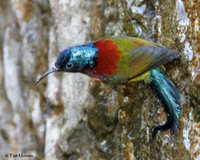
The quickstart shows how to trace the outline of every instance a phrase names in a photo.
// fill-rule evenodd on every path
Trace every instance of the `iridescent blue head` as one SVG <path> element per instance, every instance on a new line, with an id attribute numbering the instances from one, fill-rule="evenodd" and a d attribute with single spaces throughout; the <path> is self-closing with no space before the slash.
<path id="1" fill-rule="evenodd" d="M 62 71 L 73 72 L 83 72 L 83 70 L 87 67 L 93 68 L 95 65 L 95 61 L 97 57 L 97 53 L 98 49 L 92 44 L 88 44 L 90 45 L 86 45 L 71 47 L 61 52 L 58 57 L 55 64 L 55 67 Z"/>
<path id="2" fill-rule="evenodd" d="M 98 50 L 92 42 L 91 44 L 78 46 L 71 47 L 61 52 L 60 53 L 56 61 L 55 66 L 49 70 L 44 74 L 41 77 L 36 83 L 37 84 L 45 77 L 51 73 L 54 72 L 64 71 L 67 72 L 84 72 L 85 69 L 95 67 L 98 54 Z"/>

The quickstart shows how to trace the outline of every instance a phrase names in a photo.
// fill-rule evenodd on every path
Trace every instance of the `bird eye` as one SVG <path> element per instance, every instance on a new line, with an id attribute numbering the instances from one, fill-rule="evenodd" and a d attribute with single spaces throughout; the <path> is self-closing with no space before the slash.
<path id="1" fill-rule="evenodd" d="M 91 68 L 92 68 L 96 65 L 95 64 L 93 61 L 89 60 L 88 63 Z"/>
<path id="2" fill-rule="evenodd" d="M 67 69 L 68 68 L 72 68 L 72 66 L 73 66 L 71 62 L 70 62 L 66 64 Z"/>

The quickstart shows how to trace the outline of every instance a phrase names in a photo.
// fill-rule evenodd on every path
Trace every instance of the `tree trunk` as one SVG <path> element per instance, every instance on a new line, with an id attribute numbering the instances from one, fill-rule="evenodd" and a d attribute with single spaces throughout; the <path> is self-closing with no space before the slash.
<path id="1" fill-rule="evenodd" d="M 65 159 L 74 160 L 78 159 L 83 160 L 121 160 L 144 159 L 174 159 L 178 160 L 189 159 L 200 159 L 200 27 L 200 1 L 196 0 L 91 0 L 7 0 L 0 0 L 0 158 L 13 157 L 25 157 L 29 159 L 37 159 L 56 160 Z M 148 85 L 143 82 L 138 82 L 118 87 L 114 89 L 110 86 L 97 82 L 82 74 L 62 73 L 52 73 L 35 88 L 35 82 L 48 68 L 52 67 L 60 51 L 71 46 L 89 43 L 106 35 L 122 35 L 143 38 L 168 46 L 180 53 L 182 57 L 166 65 L 166 74 L 176 85 L 186 97 L 183 107 L 178 130 L 174 136 L 170 136 L 169 130 L 158 134 L 155 140 L 151 139 L 153 127 L 166 121 L 166 114 L 162 106 Z"/>

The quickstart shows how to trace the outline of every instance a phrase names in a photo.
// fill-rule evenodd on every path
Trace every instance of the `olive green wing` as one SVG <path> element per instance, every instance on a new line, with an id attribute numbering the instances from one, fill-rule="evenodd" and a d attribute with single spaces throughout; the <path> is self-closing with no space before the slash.
<path id="1" fill-rule="evenodd" d="M 163 65 L 167 63 L 180 56 L 178 53 L 172 50 L 168 47 L 156 46 L 144 46 L 136 49 L 131 52 L 132 56 L 129 66 L 131 69 L 131 73 L 129 77 L 130 80 L 139 76 L 143 74 L 148 71 L 152 70 L 152 69 Z"/>

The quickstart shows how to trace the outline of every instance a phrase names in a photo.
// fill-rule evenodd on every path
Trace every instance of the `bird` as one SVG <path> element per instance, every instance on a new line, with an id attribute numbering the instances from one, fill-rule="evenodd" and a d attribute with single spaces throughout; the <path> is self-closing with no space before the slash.
<path id="1" fill-rule="evenodd" d="M 182 110 L 181 103 L 183 98 L 182 94 L 176 86 L 166 77 L 164 73 L 165 67 L 163 66 L 174 59 L 179 58 L 180 54 L 173 50 L 168 47 L 163 46 L 159 44 L 146 40 L 138 38 L 123 36 L 107 36 L 105 37 L 90 43 L 82 45 L 73 46 L 66 49 L 60 52 L 58 56 L 54 66 L 41 76 L 36 83 L 36 85 L 44 78 L 51 73 L 56 72 L 79 72 L 89 76 L 97 81 L 116 86 L 119 85 L 125 85 L 137 81 L 143 81 L 151 86 L 152 89 L 164 107 L 164 109 L 167 114 L 167 119 L 166 123 L 157 126 L 153 129 L 152 136 L 154 138 L 158 132 L 162 132 L 169 129 L 172 136 L 177 129 L 180 116 Z"/>

